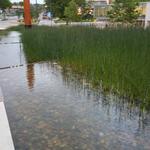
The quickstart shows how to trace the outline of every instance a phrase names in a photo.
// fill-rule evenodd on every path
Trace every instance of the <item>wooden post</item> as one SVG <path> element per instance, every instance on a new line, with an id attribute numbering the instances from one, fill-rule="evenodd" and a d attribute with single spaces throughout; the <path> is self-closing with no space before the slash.
<path id="1" fill-rule="evenodd" d="M 30 0 L 24 0 L 24 17 L 25 27 L 29 27 L 29 29 L 32 25 L 31 20 L 30 7 Z"/>

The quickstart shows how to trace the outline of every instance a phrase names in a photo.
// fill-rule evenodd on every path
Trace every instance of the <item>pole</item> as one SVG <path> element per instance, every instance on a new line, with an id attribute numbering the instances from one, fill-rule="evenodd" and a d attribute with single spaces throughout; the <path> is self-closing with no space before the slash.
<path id="1" fill-rule="evenodd" d="M 30 7 L 30 0 L 24 0 L 24 17 L 25 27 L 30 28 L 32 25 L 31 20 Z"/>
<path id="2" fill-rule="evenodd" d="M 38 5 L 37 0 L 36 1 L 36 18 L 38 21 Z"/>
<path id="3" fill-rule="evenodd" d="M 150 24 L 149 25 L 150 17 L 150 2 L 146 2 L 146 8 L 145 21 L 145 26 L 143 27 L 147 28 Z"/>

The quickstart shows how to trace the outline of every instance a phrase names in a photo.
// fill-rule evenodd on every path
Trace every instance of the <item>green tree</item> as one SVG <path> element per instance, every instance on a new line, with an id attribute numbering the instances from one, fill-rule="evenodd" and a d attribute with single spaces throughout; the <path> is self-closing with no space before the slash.
<path id="1" fill-rule="evenodd" d="M 43 6 L 40 4 L 31 4 L 30 7 L 31 15 L 33 19 L 37 20 L 39 16 L 39 15 L 43 10 Z"/>
<path id="2" fill-rule="evenodd" d="M 0 8 L 2 9 L 3 13 L 3 17 L 4 21 L 6 18 L 6 14 L 5 9 L 11 6 L 11 2 L 8 0 L 0 0 Z"/>
<path id="3" fill-rule="evenodd" d="M 0 8 L 4 10 L 5 9 L 11 6 L 11 2 L 8 0 L 0 0 Z"/>
<path id="4" fill-rule="evenodd" d="M 65 7 L 67 7 L 69 2 L 72 0 L 45 0 L 46 6 L 47 4 L 47 9 L 51 11 L 53 15 L 58 17 L 63 18 L 64 16 Z M 85 0 L 75 0 L 75 2 L 76 2 L 78 6 L 84 6 L 85 2 Z"/>
<path id="5" fill-rule="evenodd" d="M 66 18 L 68 24 L 68 21 L 76 21 L 78 17 L 77 12 L 78 6 L 74 0 L 72 0 L 72 2 L 71 0 L 66 8 L 65 6 L 65 10 L 64 14 Z"/>
<path id="6" fill-rule="evenodd" d="M 108 12 L 108 18 L 109 16 L 111 20 L 115 22 L 133 23 L 139 16 L 140 15 L 138 11 L 136 11 L 136 9 L 138 5 L 138 4 L 137 0 L 115 0 L 113 3 L 112 7 Z"/>
<path id="7" fill-rule="evenodd" d="M 51 11 L 53 15 L 58 17 L 63 18 L 64 16 L 64 10 L 70 0 L 45 0 L 46 6 L 47 4 L 47 9 Z"/>

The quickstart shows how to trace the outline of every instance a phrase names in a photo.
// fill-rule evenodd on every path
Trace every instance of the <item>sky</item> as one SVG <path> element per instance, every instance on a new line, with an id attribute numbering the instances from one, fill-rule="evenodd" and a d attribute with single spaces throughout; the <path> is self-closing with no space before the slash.
<path id="1" fill-rule="evenodd" d="M 24 0 L 9 0 L 13 3 L 14 2 L 19 2 Z M 45 3 L 44 2 L 44 0 L 37 0 L 38 3 L 41 4 Z M 31 3 L 36 3 L 36 1 L 36 0 L 30 0 Z"/>

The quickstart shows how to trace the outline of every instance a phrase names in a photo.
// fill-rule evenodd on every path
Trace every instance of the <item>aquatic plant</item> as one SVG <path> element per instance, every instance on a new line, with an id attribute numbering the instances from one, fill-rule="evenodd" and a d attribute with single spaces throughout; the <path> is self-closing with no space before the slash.
<path id="1" fill-rule="evenodd" d="M 50 60 L 54 60 L 60 63 L 64 66 L 72 68 L 73 71 L 78 73 L 85 77 L 95 86 L 102 86 L 105 92 L 110 90 L 123 96 L 128 96 L 132 99 L 141 100 L 143 104 L 150 104 L 150 29 L 145 30 L 140 28 L 123 28 L 111 29 L 107 28 L 102 30 L 92 27 L 46 27 L 42 26 L 40 27 L 35 27 L 30 30 L 22 30 L 22 40 L 24 47 L 24 49 L 28 62 L 33 62 Z"/>

